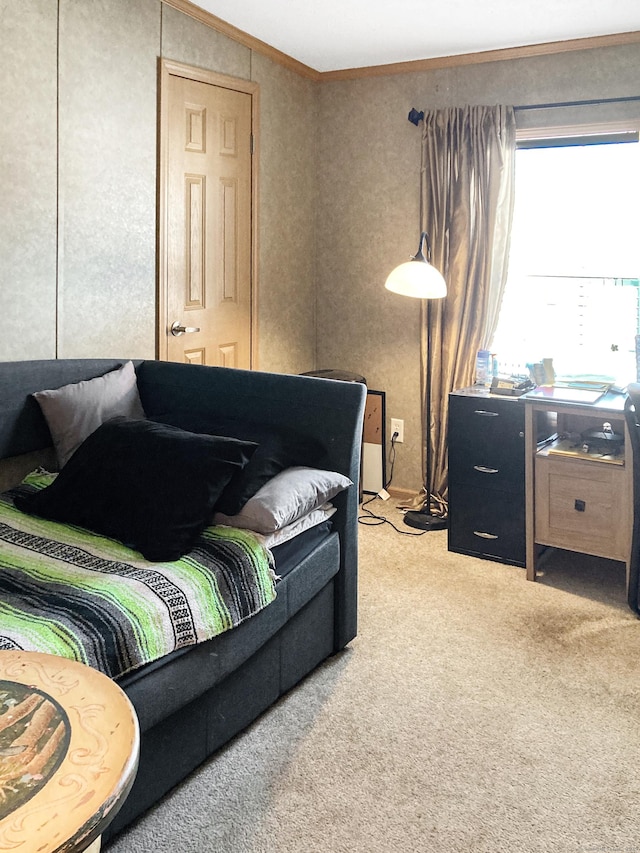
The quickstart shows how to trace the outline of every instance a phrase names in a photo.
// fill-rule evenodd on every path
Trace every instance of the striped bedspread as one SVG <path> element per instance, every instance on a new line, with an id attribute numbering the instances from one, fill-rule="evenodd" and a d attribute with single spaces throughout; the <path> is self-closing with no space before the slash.
<path id="1" fill-rule="evenodd" d="M 120 543 L 78 528 L 26 515 L 13 507 L 14 490 L 0 495 L 0 649 L 37 650 L 81 661 L 115 678 L 184 646 L 194 645 L 235 627 L 274 600 L 276 593 L 271 555 L 251 533 L 227 527 L 207 527 L 194 550 L 176 562 L 152 563 Z M 52 474 L 32 475 L 25 479 L 26 488 L 47 486 Z"/>

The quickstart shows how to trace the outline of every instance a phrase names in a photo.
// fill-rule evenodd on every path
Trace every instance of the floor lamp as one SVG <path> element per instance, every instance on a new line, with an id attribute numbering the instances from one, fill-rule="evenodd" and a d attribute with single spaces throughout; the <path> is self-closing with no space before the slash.
<path id="1" fill-rule="evenodd" d="M 442 275 L 431 263 L 431 248 L 427 233 L 422 231 L 417 253 L 407 262 L 401 264 L 392 271 L 385 282 L 385 287 L 392 292 L 411 297 L 430 300 L 445 297 L 447 290 L 445 281 Z M 426 446 L 426 487 L 427 495 L 422 510 L 405 512 L 404 521 L 407 525 L 426 531 L 442 529 L 447 526 L 447 518 L 431 515 L 431 396 L 430 392 L 431 376 L 430 304 L 427 303 L 427 341 L 426 364 L 425 413 L 427 429 Z M 426 246 L 427 255 L 423 254 Z"/>

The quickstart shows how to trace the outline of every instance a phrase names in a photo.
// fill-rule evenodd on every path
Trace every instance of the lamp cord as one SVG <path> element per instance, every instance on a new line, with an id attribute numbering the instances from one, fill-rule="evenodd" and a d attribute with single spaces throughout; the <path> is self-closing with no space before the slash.
<path id="1" fill-rule="evenodd" d="M 377 526 L 385 524 L 389 524 L 396 532 L 402 535 L 417 536 L 422 536 L 426 531 L 415 532 L 398 528 L 392 521 L 385 517 L 374 513 L 366 507 L 380 496 L 378 492 L 367 500 L 362 502 L 361 507 L 362 514 L 358 516 L 358 523 L 368 526 Z M 384 487 L 386 489 L 391 485 L 392 481 L 396 455 L 396 442 L 398 435 L 396 431 L 392 437 L 389 458 L 391 469 L 389 478 Z"/>

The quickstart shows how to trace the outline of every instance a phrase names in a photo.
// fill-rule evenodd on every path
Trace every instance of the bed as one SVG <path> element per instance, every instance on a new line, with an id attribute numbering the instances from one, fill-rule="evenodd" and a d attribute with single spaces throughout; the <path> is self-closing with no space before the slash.
<path id="1" fill-rule="evenodd" d="M 94 655 L 86 661 L 113 676 L 131 699 L 140 722 L 141 746 L 138 774 L 130 795 L 105 835 L 106 840 L 129 824 L 329 656 L 343 649 L 357 633 L 357 494 L 365 386 L 333 380 L 153 361 L 71 360 L 0 363 L 0 526 L 0 558 L 7 564 L 15 546 L 23 563 L 35 540 L 50 543 L 53 529 L 65 532 L 64 559 L 89 587 L 107 581 L 96 606 L 82 610 Z M 34 601 L 44 564 L 40 553 L 27 581 L 12 582 L 14 567 L 4 569 L 3 602 L 13 618 L 7 620 L 0 607 L 0 645 L 8 649 L 41 642 L 59 630 L 31 631 L 13 606 L 14 599 Z M 192 457 L 192 443 L 205 442 L 208 458 L 216 441 L 216 465 L 225 464 L 225 487 L 206 490 L 205 507 L 195 506 L 208 523 L 189 529 L 194 508 L 189 505 L 187 552 L 178 556 L 167 528 L 184 537 L 186 507 L 201 477 L 200 456 Z M 196 607 L 185 607 L 164 568 L 184 563 L 220 594 L 213 616 L 191 618 Z M 94 382 L 96 399 L 89 411 L 88 435 L 73 446 L 55 421 L 57 404 L 76 400 L 66 392 Z M 87 487 L 91 495 L 109 495 L 109 518 L 121 515 L 122 528 L 107 526 L 91 533 L 106 542 L 107 553 L 95 554 L 76 513 L 85 512 Z M 130 497 L 141 489 L 181 496 L 177 500 L 155 500 L 168 511 L 155 528 L 133 523 L 138 504 Z M 111 392 L 99 384 L 125 374 L 133 378 L 141 411 L 102 409 Z M 136 613 L 129 632 L 139 638 L 133 652 L 103 640 L 115 610 Z M 208 553 L 221 546 L 235 564 L 246 551 L 249 563 L 235 589 L 227 584 L 228 566 L 209 568 Z M 170 629 L 141 628 L 137 616 L 147 608 L 147 597 L 160 597 L 170 613 Z M 69 593 L 48 595 L 44 608 L 58 615 L 56 626 L 64 625 Z M 129 606 L 129 594 L 115 593 L 114 573 L 145 591 Z M 153 458 L 156 480 L 127 476 L 142 458 Z M 70 629 L 70 641 L 55 653 L 78 656 Z M 58 508 L 69 504 L 74 511 L 68 519 Z M 122 468 L 126 486 L 112 474 Z M 137 451 L 127 456 L 133 441 Z"/>

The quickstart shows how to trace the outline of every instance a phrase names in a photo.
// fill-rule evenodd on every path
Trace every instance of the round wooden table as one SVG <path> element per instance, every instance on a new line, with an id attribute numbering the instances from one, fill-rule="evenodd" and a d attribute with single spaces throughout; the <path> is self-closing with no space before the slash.
<path id="1" fill-rule="evenodd" d="M 100 835 L 118 811 L 132 785 L 137 768 L 139 745 L 139 729 L 134 709 L 123 691 L 107 676 L 78 662 L 46 654 L 15 651 L 0 651 L 0 851 L 19 853 L 65 853 L 100 850 Z"/>

